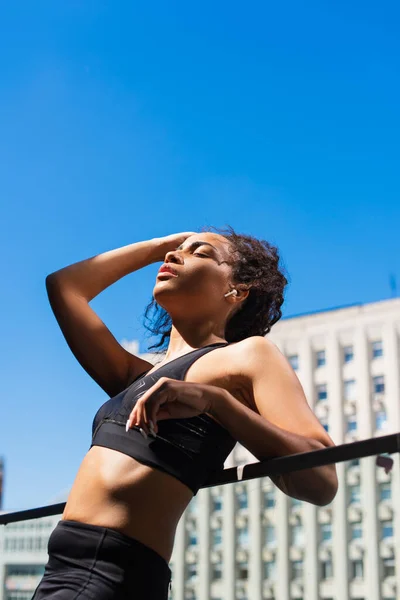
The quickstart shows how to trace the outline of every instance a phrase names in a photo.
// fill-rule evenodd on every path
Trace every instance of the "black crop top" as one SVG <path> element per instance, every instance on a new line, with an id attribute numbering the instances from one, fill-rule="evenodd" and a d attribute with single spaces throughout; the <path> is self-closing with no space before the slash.
<path id="1" fill-rule="evenodd" d="M 92 428 L 92 446 L 101 446 L 116 450 L 132 457 L 142 463 L 168 473 L 186 484 L 196 496 L 198 490 L 207 480 L 211 473 L 222 470 L 225 461 L 236 443 L 228 431 L 205 413 L 190 418 L 161 420 L 157 422 L 158 428 L 157 437 L 144 439 L 137 426 L 133 426 L 127 433 L 125 429 L 126 422 L 137 400 L 162 376 L 183 381 L 190 366 L 200 357 L 218 347 L 226 346 L 226 343 L 217 343 L 190 352 L 165 364 L 149 375 L 143 373 L 127 388 L 103 404 L 95 416 Z"/>

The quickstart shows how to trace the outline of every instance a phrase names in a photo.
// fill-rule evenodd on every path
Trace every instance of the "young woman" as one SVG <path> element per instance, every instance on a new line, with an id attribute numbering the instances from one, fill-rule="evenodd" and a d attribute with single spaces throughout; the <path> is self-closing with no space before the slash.
<path id="1" fill-rule="evenodd" d="M 220 470 L 237 440 L 260 459 L 319 449 L 334 444 L 309 407 L 297 377 L 279 350 L 263 336 L 280 317 L 286 279 L 280 270 L 277 248 L 229 229 L 222 232 L 182 233 L 126 246 L 66 267 L 46 277 L 46 284 L 50 303 L 67 343 L 82 366 L 110 397 L 94 416 L 92 444 L 79 469 L 60 522 L 49 538 L 49 560 L 34 600 L 114 600 L 166 600 L 171 574 L 168 564 L 172 552 L 176 526 L 187 505 L 213 471 Z M 155 366 L 123 349 L 89 305 L 90 301 L 113 283 L 132 272 L 154 262 L 163 262 L 156 279 L 152 303 L 157 319 L 152 331 L 163 335 L 159 347 L 167 347 L 165 357 Z M 334 465 L 272 478 L 277 486 L 289 495 L 319 505 L 328 504 L 336 494 L 337 480 Z"/>

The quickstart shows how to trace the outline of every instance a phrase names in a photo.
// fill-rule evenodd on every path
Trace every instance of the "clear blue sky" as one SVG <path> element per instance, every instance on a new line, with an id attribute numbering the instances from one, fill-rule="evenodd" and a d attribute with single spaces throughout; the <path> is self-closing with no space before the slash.
<path id="1" fill-rule="evenodd" d="M 390 296 L 389 272 L 400 278 L 400 243 L 399 162 L 400 114 L 398 3 L 358 1 L 252 2 L 132 2 L 50 1 L 3 3 L 0 27 L 0 102 L 1 294 L 0 299 L 2 384 L 0 434 L 0 453 L 6 458 L 5 509 L 42 505 L 71 484 L 90 442 L 91 422 L 98 407 L 106 400 L 105 394 L 80 367 L 64 342 L 47 302 L 44 283 L 46 274 L 71 263 L 131 242 L 211 224 L 231 226 L 278 243 L 291 280 L 284 311 L 287 315 L 350 303 L 376 301 Z M 144 305 L 150 298 L 156 266 L 127 277 L 95 299 L 92 305 L 117 338 L 139 339 L 145 350 L 141 321 Z"/>

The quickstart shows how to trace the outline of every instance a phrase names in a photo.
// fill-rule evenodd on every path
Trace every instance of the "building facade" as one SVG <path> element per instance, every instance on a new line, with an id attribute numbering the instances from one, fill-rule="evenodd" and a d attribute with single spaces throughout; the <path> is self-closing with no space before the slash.
<path id="1" fill-rule="evenodd" d="M 377 466 L 375 456 L 338 464 L 339 490 L 333 502 L 324 508 L 293 500 L 281 492 L 266 478 L 200 490 L 179 522 L 174 550 L 170 565 L 173 573 L 171 600 L 394 600 L 400 598 L 400 465 L 398 454 L 392 456 L 395 464 L 389 474 Z M 340 444 L 400 432 L 400 298 L 380 302 L 343 308 L 285 319 L 277 323 L 269 336 L 288 359 L 300 379 L 311 407 L 336 444 Z M 0 600 L 29 600 L 47 561 L 47 538 L 60 517 L 53 517 L 0 527 Z M 244 448 L 238 444 L 225 463 L 227 467 L 257 460 Z M 138 351 L 133 343 L 131 351 Z"/>
<path id="2" fill-rule="evenodd" d="M 289 498 L 274 486 L 268 478 L 200 490 L 179 524 L 171 566 L 173 571 L 172 600 L 394 600 L 400 597 L 400 467 L 397 453 L 392 471 L 388 473 L 376 465 L 375 456 L 338 464 L 339 490 L 333 502 L 326 507 L 318 507 Z M 269 336 L 289 360 L 303 385 L 309 404 L 336 444 L 340 444 L 400 432 L 400 299 L 396 299 L 285 319 L 275 324 Z M 237 445 L 226 466 L 255 461 L 254 457 Z"/>

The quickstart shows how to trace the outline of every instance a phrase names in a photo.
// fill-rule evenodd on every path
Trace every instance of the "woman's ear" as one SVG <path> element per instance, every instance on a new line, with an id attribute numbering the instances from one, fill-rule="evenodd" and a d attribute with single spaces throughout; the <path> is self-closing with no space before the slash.
<path id="1" fill-rule="evenodd" d="M 250 291 L 250 287 L 244 284 L 239 284 L 234 287 L 238 291 L 238 295 L 236 297 L 238 301 L 244 301 L 248 296 Z"/>

